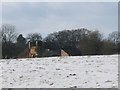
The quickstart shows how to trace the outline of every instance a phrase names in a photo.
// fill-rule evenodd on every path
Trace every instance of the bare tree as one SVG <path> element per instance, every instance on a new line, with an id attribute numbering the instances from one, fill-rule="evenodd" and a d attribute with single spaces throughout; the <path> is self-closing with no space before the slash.
<path id="1" fill-rule="evenodd" d="M 15 26 L 14 26 L 10 24 L 5 24 L 3 25 L 2 25 L 0 33 L 1 39 L 2 37 L 2 42 L 15 42 L 17 37 L 17 33 L 15 31 Z"/>
<path id="2" fill-rule="evenodd" d="M 41 41 L 42 39 L 42 37 L 40 33 L 32 33 L 28 34 L 26 38 L 27 40 L 32 42 L 37 41 Z"/>
<path id="3" fill-rule="evenodd" d="M 108 39 L 108 40 L 112 42 L 116 45 L 120 42 L 120 32 L 116 31 L 115 31 L 111 33 L 110 32 Z"/>

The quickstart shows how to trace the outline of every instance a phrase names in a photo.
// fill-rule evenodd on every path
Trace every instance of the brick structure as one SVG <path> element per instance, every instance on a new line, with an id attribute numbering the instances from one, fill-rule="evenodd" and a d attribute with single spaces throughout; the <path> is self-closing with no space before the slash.
<path id="1" fill-rule="evenodd" d="M 61 56 L 69 56 L 69 54 L 68 53 L 61 49 Z"/>
<path id="2" fill-rule="evenodd" d="M 29 42 L 29 57 L 32 58 L 36 57 L 37 56 L 37 52 L 38 42 L 36 40 L 35 45 L 31 45 L 31 42 Z"/>
<path id="3" fill-rule="evenodd" d="M 29 57 L 32 58 L 36 57 L 37 55 L 37 50 L 36 52 L 37 47 L 35 46 L 34 46 L 30 48 L 29 51 Z"/>

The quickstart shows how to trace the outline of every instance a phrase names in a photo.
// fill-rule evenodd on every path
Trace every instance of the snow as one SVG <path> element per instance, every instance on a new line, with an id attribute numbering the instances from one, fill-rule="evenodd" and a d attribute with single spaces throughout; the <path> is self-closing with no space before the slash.
<path id="1" fill-rule="evenodd" d="M 2 86 L 2 88 L 118 88 L 118 55 L 101 55 L 99 56 L 78 56 L 62 57 L 58 57 L 40 58 L 36 58 L 16 59 L 1 59 L 0 62 L 1 71 L 3 71 L 0 74 L 0 86 Z"/>

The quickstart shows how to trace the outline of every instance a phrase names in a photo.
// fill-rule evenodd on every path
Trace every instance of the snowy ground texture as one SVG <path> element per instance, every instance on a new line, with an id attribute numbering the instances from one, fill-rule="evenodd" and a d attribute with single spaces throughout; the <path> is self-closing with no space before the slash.
<path id="1" fill-rule="evenodd" d="M 20 59 L 0 60 L 0 64 L 2 71 L 2 72 L 0 75 L 0 86 L 2 86 L 2 88 L 118 88 L 118 55 L 108 55 L 104 56 L 89 56 L 61 57 L 40 58 L 34 58 Z"/>

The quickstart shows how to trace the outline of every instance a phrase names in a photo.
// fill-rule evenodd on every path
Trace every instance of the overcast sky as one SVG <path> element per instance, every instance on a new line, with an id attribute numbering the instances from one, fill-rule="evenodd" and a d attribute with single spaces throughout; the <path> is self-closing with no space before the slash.
<path id="1" fill-rule="evenodd" d="M 7 2 L 2 4 L 2 23 L 5 24 L 12 24 L 16 26 L 16 31 L 25 35 L 32 32 L 37 32 L 41 33 L 44 38 L 46 35 L 55 31 L 60 31 L 66 29 L 67 29 L 86 28 L 90 30 L 98 30 L 106 35 L 111 32 L 119 30 L 118 29 L 118 3 L 116 2 L 106 2 L 101 3 L 97 2 L 62 2 L 64 3 L 56 2 L 58 3 L 52 2 L 31 2 L 11 3 L 13 2 L 9 3 Z"/>

